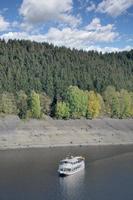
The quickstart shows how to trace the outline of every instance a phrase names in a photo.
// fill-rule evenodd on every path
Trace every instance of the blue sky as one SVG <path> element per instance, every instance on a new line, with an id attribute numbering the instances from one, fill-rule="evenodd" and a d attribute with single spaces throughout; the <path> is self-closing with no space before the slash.
<path id="1" fill-rule="evenodd" d="M 47 42 L 55 44 L 55 45 L 87 50 L 92 50 L 92 49 L 105 52 L 116 51 L 129 50 L 133 48 L 133 0 L 16 0 L 12 1 L 6 0 L 0 0 L 0 38 L 5 40 L 12 39 L 25 39 L 32 40 L 40 42 Z"/>

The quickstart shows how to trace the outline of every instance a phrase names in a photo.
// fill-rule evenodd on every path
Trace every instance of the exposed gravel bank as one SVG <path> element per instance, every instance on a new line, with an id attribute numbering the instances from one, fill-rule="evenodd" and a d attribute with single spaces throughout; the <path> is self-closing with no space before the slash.
<path id="1" fill-rule="evenodd" d="M 35 147 L 48 147 L 57 146 L 92 145 L 106 145 L 129 144 L 133 144 L 133 119 L 129 119 L 123 120 L 106 118 L 102 119 L 86 120 L 87 119 L 73 120 L 66 120 L 68 121 L 60 120 L 55 120 L 48 118 L 45 120 L 30 120 L 25 122 L 21 120 L 16 116 L 8 116 L 4 118 L 0 117 L 0 149 L 5 149 Z"/>

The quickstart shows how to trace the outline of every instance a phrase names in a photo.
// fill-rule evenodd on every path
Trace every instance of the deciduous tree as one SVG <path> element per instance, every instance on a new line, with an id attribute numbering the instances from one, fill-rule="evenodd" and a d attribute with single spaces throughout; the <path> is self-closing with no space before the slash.
<path id="1" fill-rule="evenodd" d="M 39 94 L 38 94 L 34 91 L 32 91 L 31 96 L 31 107 L 32 117 L 35 118 L 40 118 L 41 116 L 41 108 Z"/>

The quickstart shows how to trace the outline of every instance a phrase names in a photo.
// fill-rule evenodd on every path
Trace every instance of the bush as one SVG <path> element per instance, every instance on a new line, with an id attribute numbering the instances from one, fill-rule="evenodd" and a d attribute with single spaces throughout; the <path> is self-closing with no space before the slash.
<path id="1" fill-rule="evenodd" d="M 70 110 L 68 104 L 67 104 L 64 102 L 57 102 L 56 108 L 55 115 L 58 119 L 68 119 L 70 115 Z"/>

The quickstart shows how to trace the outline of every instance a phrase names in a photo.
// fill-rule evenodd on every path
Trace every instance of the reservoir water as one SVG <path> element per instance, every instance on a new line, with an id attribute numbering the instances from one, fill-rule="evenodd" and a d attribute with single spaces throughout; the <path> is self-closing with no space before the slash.
<path id="1" fill-rule="evenodd" d="M 0 151 L 0 200 L 133 200 L 133 146 L 101 146 L 97 147 L 70 147 L 35 149 L 28 149 Z M 85 170 L 78 173 L 74 175 L 66 177 L 58 177 L 57 170 L 59 161 L 63 158 L 68 154 L 79 155 L 83 155 L 86 159 L 86 166 Z"/>

